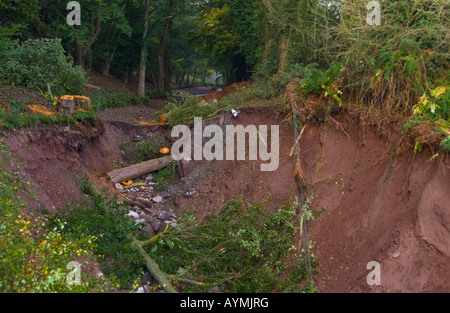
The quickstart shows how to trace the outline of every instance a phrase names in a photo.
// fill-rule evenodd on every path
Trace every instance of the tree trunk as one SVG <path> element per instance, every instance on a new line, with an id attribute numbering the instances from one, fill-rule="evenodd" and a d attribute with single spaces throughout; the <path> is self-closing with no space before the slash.
<path id="1" fill-rule="evenodd" d="M 281 73 L 285 71 L 286 64 L 289 48 L 291 33 L 290 29 L 287 37 L 285 33 L 283 30 L 280 39 L 280 52 L 279 61 L 278 72 Z"/>
<path id="2" fill-rule="evenodd" d="M 165 53 L 166 39 L 170 25 L 172 17 L 171 15 L 173 7 L 174 1 L 172 0 L 168 0 L 168 15 L 165 20 L 163 31 L 160 39 L 160 43 L 158 51 L 158 63 L 159 67 L 158 86 L 159 91 L 164 92 L 167 86 L 165 86 L 166 79 L 165 75 L 166 71 L 165 66 Z"/>
<path id="3" fill-rule="evenodd" d="M 139 251 L 141 255 L 144 259 L 146 266 L 150 273 L 152 277 L 160 283 L 162 288 L 168 293 L 178 293 L 168 279 L 166 274 L 160 270 L 158 265 L 146 252 L 139 241 L 134 237 L 130 234 L 129 236 L 132 241 L 132 245 Z"/>
<path id="4" fill-rule="evenodd" d="M 206 85 L 206 69 L 203 69 L 202 74 L 201 84 L 204 85 Z"/>
<path id="5" fill-rule="evenodd" d="M 157 81 L 154 73 L 150 68 L 151 79 L 152 77 L 152 84 L 155 86 L 153 87 L 157 87 Z"/>
<path id="6" fill-rule="evenodd" d="M 109 172 L 107 174 L 111 179 L 115 183 L 120 183 L 120 182 L 135 178 L 148 173 L 159 170 L 168 166 L 173 160 L 172 156 L 168 156 L 157 159 L 151 160 L 137 164 L 132 165 L 125 168 L 120 169 Z"/>
<path id="7" fill-rule="evenodd" d="M 178 71 L 175 73 L 175 85 L 177 86 L 179 85 L 181 73 Z"/>
<path id="8" fill-rule="evenodd" d="M 165 54 L 165 89 L 168 89 L 170 86 L 172 80 L 171 77 L 172 79 L 171 56 L 170 58 L 171 52 L 170 45 L 166 45 Z M 171 25 L 170 27 L 169 25 L 169 33 L 170 31 Z M 172 23 L 169 24 L 172 25 Z"/>
<path id="9" fill-rule="evenodd" d="M 116 44 L 113 51 L 110 53 L 108 50 L 107 54 L 107 58 L 103 69 L 103 73 L 102 73 L 104 77 L 108 77 L 111 64 L 113 60 L 115 53 L 117 49 L 120 37 L 120 33 L 116 41 Z"/>
<path id="10" fill-rule="evenodd" d="M 162 92 L 165 90 L 165 83 L 164 85 L 165 80 L 164 61 L 164 44 L 163 40 L 162 40 L 159 47 L 158 54 L 158 89 L 161 93 Z M 163 38 L 165 37 L 164 35 Z"/>
<path id="11" fill-rule="evenodd" d="M 193 87 L 195 85 L 196 75 L 197 69 L 197 65 L 195 65 L 194 69 L 194 73 L 192 83 Z"/>
<path id="12" fill-rule="evenodd" d="M 146 72 L 147 54 L 148 54 L 146 45 L 141 48 L 140 64 L 139 71 L 138 92 L 137 92 L 139 97 L 144 98 L 145 96 L 145 90 Z"/>
<path id="13" fill-rule="evenodd" d="M 94 17 L 93 16 L 91 21 L 95 28 L 95 30 L 93 35 L 90 39 L 87 45 L 83 47 L 83 45 L 77 40 L 75 40 L 75 54 L 76 56 L 75 61 L 75 65 L 77 65 L 83 68 L 84 70 L 87 56 L 88 53 L 92 45 L 97 39 L 101 30 L 101 22 L 100 17 L 97 16 L 96 18 Z"/>
<path id="14" fill-rule="evenodd" d="M 179 84 L 178 85 L 178 86 L 182 86 L 183 83 L 186 75 L 186 72 L 182 72 L 182 73 Z"/>
<path id="15" fill-rule="evenodd" d="M 84 68 L 85 59 L 83 57 L 83 46 L 77 41 L 75 41 L 75 59 L 74 61 L 75 65 L 79 66 L 83 68 Z"/>
<path id="16" fill-rule="evenodd" d="M 125 85 L 129 84 L 128 83 L 129 73 L 129 69 L 127 65 L 126 70 L 124 82 Z"/>
<path id="17" fill-rule="evenodd" d="M 62 116 L 71 116 L 74 114 L 75 110 L 75 104 L 74 97 L 72 96 L 63 96 L 59 101 L 58 105 L 59 107 L 59 114 Z"/>
<path id="18" fill-rule="evenodd" d="M 140 60 L 139 75 L 138 86 L 138 90 L 137 92 L 138 96 L 144 98 L 145 96 L 145 89 L 146 71 L 146 67 L 148 50 L 147 46 L 148 32 L 148 23 L 150 7 L 150 0 L 146 0 L 145 3 L 144 25 L 144 29 L 142 37 L 142 42 Z"/>

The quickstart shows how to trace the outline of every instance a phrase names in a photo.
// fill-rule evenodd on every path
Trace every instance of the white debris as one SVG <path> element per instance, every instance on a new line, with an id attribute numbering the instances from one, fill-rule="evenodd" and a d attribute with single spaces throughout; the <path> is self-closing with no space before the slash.
<path id="1" fill-rule="evenodd" d="M 132 217 L 134 219 L 139 219 L 139 215 L 135 212 L 130 210 L 128 214 L 126 215 Z"/>
<path id="2" fill-rule="evenodd" d="M 117 183 L 114 185 L 117 191 L 121 193 L 125 192 L 124 191 L 123 186 L 119 183 Z"/>

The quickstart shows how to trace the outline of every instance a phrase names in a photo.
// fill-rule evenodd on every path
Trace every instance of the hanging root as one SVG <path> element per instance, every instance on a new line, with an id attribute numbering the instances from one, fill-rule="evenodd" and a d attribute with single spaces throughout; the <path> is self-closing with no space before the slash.
<path id="1" fill-rule="evenodd" d="M 306 178 L 301 167 L 300 162 L 296 162 L 295 167 L 295 180 L 298 186 L 304 188 L 307 186 Z"/>

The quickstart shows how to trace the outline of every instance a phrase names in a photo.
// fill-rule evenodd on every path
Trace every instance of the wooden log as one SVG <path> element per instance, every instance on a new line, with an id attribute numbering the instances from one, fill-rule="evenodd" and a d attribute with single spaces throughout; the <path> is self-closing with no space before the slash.
<path id="1" fill-rule="evenodd" d="M 150 173 L 164 168 L 168 166 L 173 160 L 172 156 L 167 156 L 160 158 L 151 160 L 137 164 L 131 165 L 131 166 L 109 172 L 107 174 L 115 184 L 124 181 L 138 177 L 142 175 Z"/>

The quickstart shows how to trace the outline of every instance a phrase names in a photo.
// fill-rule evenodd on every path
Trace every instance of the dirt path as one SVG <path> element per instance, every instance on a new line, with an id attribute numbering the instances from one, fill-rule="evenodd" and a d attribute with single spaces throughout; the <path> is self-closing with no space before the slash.
<path id="1" fill-rule="evenodd" d="M 144 104 L 125 106 L 126 107 L 107 108 L 98 113 L 100 119 L 106 121 L 115 121 L 124 122 L 135 125 L 138 125 L 143 122 L 154 122 L 156 118 L 155 117 L 155 113 L 159 110 L 163 108 L 165 104 L 165 100 L 161 99 L 153 99 L 149 102 Z"/>

